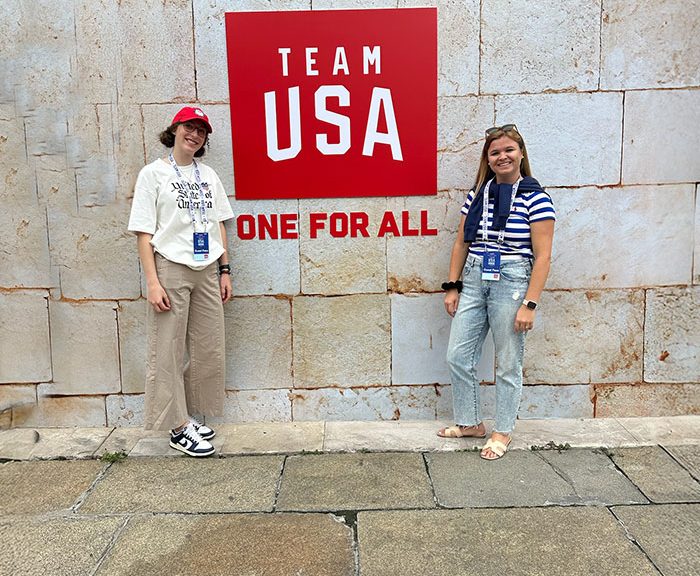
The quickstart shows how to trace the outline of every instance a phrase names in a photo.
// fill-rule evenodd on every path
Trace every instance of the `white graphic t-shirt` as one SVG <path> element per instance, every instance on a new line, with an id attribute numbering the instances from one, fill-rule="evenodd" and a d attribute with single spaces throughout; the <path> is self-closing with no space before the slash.
<path id="1" fill-rule="evenodd" d="M 194 165 L 179 166 L 183 179 L 179 179 L 170 163 L 160 158 L 142 168 L 137 179 L 128 227 L 129 231 L 153 234 L 151 244 L 157 252 L 170 261 L 186 265 L 193 269 L 202 269 L 218 259 L 224 251 L 219 222 L 231 219 L 234 215 L 220 179 L 213 169 L 197 161 L 200 174 L 208 223 L 205 228 L 202 224 L 199 204 L 200 193 L 194 172 Z M 203 261 L 194 261 L 193 238 L 194 230 L 189 206 L 190 198 L 193 202 L 193 211 L 196 218 L 196 232 L 209 232 L 209 257 Z"/>

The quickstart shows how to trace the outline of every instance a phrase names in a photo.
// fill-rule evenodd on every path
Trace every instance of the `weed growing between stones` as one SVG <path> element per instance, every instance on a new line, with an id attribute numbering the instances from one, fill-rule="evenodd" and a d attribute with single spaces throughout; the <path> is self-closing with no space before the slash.
<path id="1" fill-rule="evenodd" d="M 101 462 L 114 463 L 122 461 L 127 457 L 127 453 L 122 450 L 114 452 L 105 452 L 100 458 Z"/>
<path id="2" fill-rule="evenodd" d="M 551 440 L 544 445 L 534 445 L 530 446 L 530 450 L 532 451 L 555 450 L 559 453 L 565 450 L 569 450 L 571 447 L 569 443 L 562 444 L 558 444 Z"/>

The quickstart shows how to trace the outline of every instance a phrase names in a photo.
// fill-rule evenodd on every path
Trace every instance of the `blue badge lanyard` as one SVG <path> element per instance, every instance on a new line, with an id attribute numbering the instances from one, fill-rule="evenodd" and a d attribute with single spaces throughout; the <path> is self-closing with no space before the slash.
<path id="1" fill-rule="evenodd" d="M 494 179 L 493 177 L 492 179 L 488 181 L 483 192 L 482 209 L 482 228 L 483 242 L 485 247 L 485 251 L 488 251 L 488 215 L 489 193 L 490 186 Z M 520 177 L 512 187 L 511 197 L 509 211 L 509 216 L 512 211 L 514 202 L 521 179 Z M 497 250 L 500 251 L 500 246 L 504 241 L 506 225 L 499 231 L 497 242 L 498 242 L 498 246 Z"/>
<path id="2" fill-rule="evenodd" d="M 196 232 L 197 225 L 197 221 L 193 206 L 194 199 L 191 187 L 182 174 L 176 162 L 172 153 L 170 153 L 169 158 L 171 164 L 182 186 L 188 190 L 188 207 L 194 231 Z M 205 200 L 203 190 L 204 186 L 201 181 L 200 171 L 195 160 L 193 158 L 195 181 L 197 185 L 199 193 L 199 207 L 201 222 L 205 232 L 208 225 L 208 219 L 206 213 Z"/>

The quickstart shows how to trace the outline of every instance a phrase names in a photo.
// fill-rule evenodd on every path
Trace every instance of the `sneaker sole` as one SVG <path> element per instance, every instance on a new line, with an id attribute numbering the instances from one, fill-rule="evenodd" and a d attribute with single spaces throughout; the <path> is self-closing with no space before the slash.
<path id="1" fill-rule="evenodd" d="M 201 453 L 190 452 L 185 448 L 177 444 L 170 442 L 169 444 L 171 448 L 175 449 L 189 456 L 194 457 L 207 457 L 212 455 L 215 453 L 215 449 L 213 449 L 209 452 Z"/>

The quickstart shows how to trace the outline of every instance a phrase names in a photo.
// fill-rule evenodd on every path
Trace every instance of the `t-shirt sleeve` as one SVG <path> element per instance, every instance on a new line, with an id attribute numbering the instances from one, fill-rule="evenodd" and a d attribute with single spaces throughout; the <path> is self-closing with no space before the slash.
<path id="1" fill-rule="evenodd" d="M 466 200 L 462 208 L 461 209 L 461 213 L 466 216 L 468 213 L 470 207 L 475 195 L 475 191 L 471 189 L 467 196 Z"/>
<path id="2" fill-rule="evenodd" d="M 211 179 L 213 183 L 217 215 L 217 221 L 222 222 L 230 219 L 234 217 L 230 202 L 225 192 L 222 182 L 216 173 L 212 169 L 212 177 Z"/>
<path id="3" fill-rule="evenodd" d="M 545 220 L 556 220 L 556 215 L 552 200 L 548 193 L 541 191 L 533 195 L 528 204 L 529 218 L 529 222 L 533 222 Z"/>
<path id="4" fill-rule="evenodd" d="M 157 186 L 156 179 L 150 167 L 146 166 L 139 173 L 135 187 L 134 193 L 128 226 L 128 230 L 134 232 L 142 232 L 154 235 L 156 230 L 156 210 Z"/>

